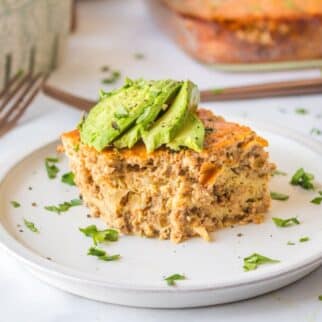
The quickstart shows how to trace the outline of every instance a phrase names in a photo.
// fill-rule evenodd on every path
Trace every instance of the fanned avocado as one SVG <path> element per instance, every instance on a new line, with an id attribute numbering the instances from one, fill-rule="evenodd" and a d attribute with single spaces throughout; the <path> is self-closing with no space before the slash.
<path id="1" fill-rule="evenodd" d="M 184 124 L 189 111 L 193 113 L 196 109 L 199 101 L 199 93 L 198 89 L 196 85 L 189 81 L 185 81 L 182 86 L 177 96 L 174 101 L 170 107 L 155 123 L 152 128 L 147 131 L 143 131 L 142 136 L 145 145 L 148 152 L 152 152 L 153 151 L 162 145 L 171 142 Z"/>
<path id="2" fill-rule="evenodd" d="M 155 99 L 152 105 L 147 106 L 143 113 L 139 117 L 136 121 L 136 125 L 123 134 L 120 138 L 113 142 L 113 145 L 118 148 L 131 148 L 141 137 L 142 132 L 156 119 L 159 114 L 161 110 L 167 110 L 169 103 L 178 92 L 183 82 L 174 81 L 172 80 L 168 80 L 163 82 L 156 82 L 155 87 L 160 87 L 160 93 Z"/>
<path id="3" fill-rule="evenodd" d="M 135 122 L 146 109 L 153 104 L 160 93 L 166 81 L 145 81 L 140 79 L 136 81 L 128 80 L 125 86 L 110 93 L 102 95 L 100 102 L 91 110 L 87 117 L 80 126 L 80 133 L 82 142 L 100 151 L 102 150 L 134 124 Z"/>
<path id="4" fill-rule="evenodd" d="M 173 140 L 166 146 L 173 150 L 178 150 L 182 147 L 186 147 L 196 151 L 196 152 L 200 152 L 202 150 L 204 141 L 205 131 L 203 123 L 192 113 L 188 111 L 188 114 L 184 124 Z"/>

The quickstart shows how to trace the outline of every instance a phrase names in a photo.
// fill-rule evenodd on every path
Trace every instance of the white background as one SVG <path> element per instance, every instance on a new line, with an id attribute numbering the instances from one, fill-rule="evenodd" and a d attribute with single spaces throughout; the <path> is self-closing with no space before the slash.
<path id="1" fill-rule="evenodd" d="M 101 66 L 108 65 L 113 69 L 121 70 L 122 78 L 126 76 L 132 77 L 191 79 L 202 88 L 210 87 L 217 88 L 228 86 L 288 79 L 320 76 L 319 70 L 285 72 L 258 74 L 230 74 L 218 72 L 196 63 L 177 48 L 154 24 L 142 1 L 131 0 L 93 0 L 80 3 L 77 32 L 70 38 L 67 52 L 62 65 L 50 78 L 50 83 L 77 94 L 95 99 L 98 91 L 102 86 L 100 82 L 104 75 L 100 70 Z M 236 322 L 297 321 L 313 322 L 322 321 L 322 302 L 318 300 L 318 295 L 322 294 L 322 272 L 321 268 L 302 280 L 281 290 L 251 300 L 208 308 L 177 310 L 154 310 L 130 308 L 96 302 L 80 298 L 57 290 L 40 282 L 21 267 L 4 252 L 0 249 L 0 322 L 17 321 L 49 322 L 56 321 L 114 321 L 232 321 Z M 313 127 L 322 129 L 322 95 L 311 96 L 221 103 L 203 104 L 213 107 L 217 113 L 231 120 L 235 117 L 248 119 L 258 119 L 288 127 L 322 141 L 322 136 L 309 134 Z M 58 134 L 74 126 L 80 116 L 80 112 L 67 107 L 46 97 L 39 95 L 22 120 L 17 129 L 0 139 L 0 166 L 6 162 L 15 149 L 22 149 L 36 136 L 40 135 L 44 138 L 54 132 Z M 48 123 L 48 132 L 36 133 L 33 130 L 35 123 Z M 305 108 L 309 113 L 301 116 L 294 111 L 298 108 Z M 138 52 L 145 54 L 144 60 L 137 60 L 134 56 Z"/>

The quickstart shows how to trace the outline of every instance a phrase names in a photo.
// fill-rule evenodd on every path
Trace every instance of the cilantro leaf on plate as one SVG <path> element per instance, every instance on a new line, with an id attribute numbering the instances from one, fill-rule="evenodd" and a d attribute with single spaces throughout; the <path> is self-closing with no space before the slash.
<path id="1" fill-rule="evenodd" d="M 285 219 L 274 217 L 272 219 L 276 226 L 281 227 L 288 227 L 294 225 L 298 225 L 300 224 L 299 220 L 295 217 Z"/>
<path id="2" fill-rule="evenodd" d="M 89 226 L 84 228 L 80 228 L 78 229 L 88 237 L 92 237 L 94 244 L 96 245 L 105 241 L 111 241 L 113 242 L 118 240 L 118 231 L 114 230 L 115 229 L 98 230 L 96 226 L 95 225 L 91 225 Z"/>
<path id="3" fill-rule="evenodd" d="M 312 182 L 314 179 L 314 175 L 305 171 L 303 168 L 301 168 L 297 170 L 293 176 L 290 182 L 293 185 L 297 185 L 302 187 L 302 188 L 307 190 L 314 189 L 314 186 Z"/>
<path id="4" fill-rule="evenodd" d="M 15 208 L 19 208 L 21 206 L 19 202 L 13 200 L 13 201 L 10 202 L 13 207 Z"/>
<path id="5" fill-rule="evenodd" d="M 277 192 L 270 192 L 270 195 L 273 200 L 284 201 L 285 201 L 289 199 L 289 196 L 285 194 Z"/>
<path id="6" fill-rule="evenodd" d="M 249 271 L 254 270 L 258 268 L 258 266 L 269 263 L 277 263 L 280 261 L 278 260 L 272 259 L 265 256 L 261 255 L 257 253 L 253 253 L 253 254 L 245 258 L 244 259 L 244 265 L 243 267 L 245 271 Z"/>
<path id="7" fill-rule="evenodd" d="M 44 208 L 49 211 L 54 212 L 55 212 L 58 214 L 68 211 L 71 207 L 73 207 L 77 206 L 82 205 L 82 200 L 78 199 L 73 199 L 70 201 L 61 203 L 56 206 L 55 205 L 45 206 Z"/>
<path id="8" fill-rule="evenodd" d="M 59 169 L 55 164 L 59 162 L 59 159 L 57 158 L 51 157 L 47 157 L 45 160 L 45 166 L 47 173 L 49 179 L 53 179 L 56 178 L 57 174 L 59 171 Z"/>
<path id="9" fill-rule="evenodd" d="M 72 186 L 75 186 L 74 177 L 74 173 L 72 172 L 68 172 L 64 174 L 63 174 L 61 178 L 61 182 L 65 183 Z"/>
<path id="10" fill-rule="evenodd" d="M 301 238 L 300 237 L 299 242 L 302 242 L 300 243 L 305 242 L 306 242 L 310 240 L 310 238 L 306 236 Z"/>
<path id="11" fill-rule="evenodd" d="M 91 256 L 95 256 L 99 259 L 105 261 L 112 261 L 120 259 L 120 255 L 118 254 L 112 255 L 108 255 L 104 250 L 96 248 L 97 247 L 90 247 L 90 249 L 88 251 L 87 255 Z"/>
<path id="12" fill-rule="evenodd" d="M 38 233 L 39 231 L 38 229 L 33 222 L 29 221 L 25 219 L 24 218 L 24 223 L 27 228 L 33 232 Z"/>
<path id="13" fill-rule="evenodd" d="M 319 196 L 314 198 L 314 199 L 311 200 L 311 203 L 319 205 L 322 203 L 322 191 L 319 191 Z"/>
<path id="14" fill-rule="evenodd" d="M 167 283 L 169 286 L 173 286 L 177 283 L 174 283 L 179 280 L 184 280 L 187 278 L 183 275 L 179 274 L 174 274 L 169 276 L 164 278 L 164 279 Z"/>

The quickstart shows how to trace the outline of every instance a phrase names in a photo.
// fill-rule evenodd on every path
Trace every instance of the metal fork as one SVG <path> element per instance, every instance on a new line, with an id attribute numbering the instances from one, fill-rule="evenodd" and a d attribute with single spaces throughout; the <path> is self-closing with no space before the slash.
<path id="1" fill-rule="evenodd" d="M 19 72 L 10 80 L 4 90 L 0 94 L 0 137 L 7 133 L 9 131 L 14 128 L 14 127 L 30 105 L 33 100 L 44 84 L 45 76 L 41 73 L 34 75 L 31 73 L 24 74 Z"/>

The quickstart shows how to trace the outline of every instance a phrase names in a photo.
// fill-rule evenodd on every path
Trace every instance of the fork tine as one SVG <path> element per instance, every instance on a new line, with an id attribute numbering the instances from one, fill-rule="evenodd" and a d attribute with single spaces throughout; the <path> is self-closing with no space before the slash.
<path id="1" fill-rule="evenodd" d="M 29 97 L 25 100 L 24 104 L 20 107 L 18 111 L 12 120 L 9 121 L 15 123 L 20 119 L 20 118 L 33 100 L 38 93 L 41 89 L 43 85 L 45 78 L 44 76 L 40 75 L 35 79 L 34 84 L 38 85 L 36 86 L 29 92 Z"/>
<path id="2" fill-rule="evenodd" d="M 9 120 L 10 115 L 18 108 L 20 103 L 22 103 L 28 93 L 33 86 L 34 84 L 40 76 L 40 74 L 39 74 L 34 77 L 30 78 L 29 76 L 28 78 L 28 82 L 24 82 L 20 87 L 20 90 L 23 85 L 27 85 L 23 88 L 24 89 L 17 94 L 16 95 L 16 90 L 14 96 L 11 95 L 10 98 L 15 99 L 14 102 L 11 103 L 11 107 L 6 111 L 2 117 L 0 117 L 0 126 L 5 122 Z M 1 113 L 1 108 L 0 111 Z"/>
<path id="3" fill-rule="evenodd" d="M 21 70 L 17 72 L 11 80 L 9 80 L 8 84 L 4 87 L 2 91 L 0 91 L 0 99 L 10 90 L 11 86 L 13 86 L 16 82 L 23 74 L 23 73 Z"/>
<path id="4" fill-rule="evenodd" d="M 18 74 L 18 78 L 15 79 L 15 77 L 12 79 L 8 87 L 9 87 L 7 92 L 3 95 L 4 97 L 3 101 L 0 106 L 0 112 L 4 110 L 7 105 L 10 101 L 23 86 L 28 80 L 31 76 L 32 75 L 28 74 L 24 76 L 23 76 L 21 80 L 19 82 L 14 88 L 14 89 L 10 91 L 10 88 L 19 80 L 20 76 Z"/>
<path id="5" fill-rule="evenodd" d="M 16 100 L 10 109 L 4 116 L 0 121 L 0 137 L 6 133 L 15 126 L 17 122 L 21 117 L 29 106 L 32 101 L 40 90 L 43 85 L 45 78 L 41 73 L 32 78 L 24 90 Z M 14 117 L 10 119 L 13 113 L 15 113 Z"/>

